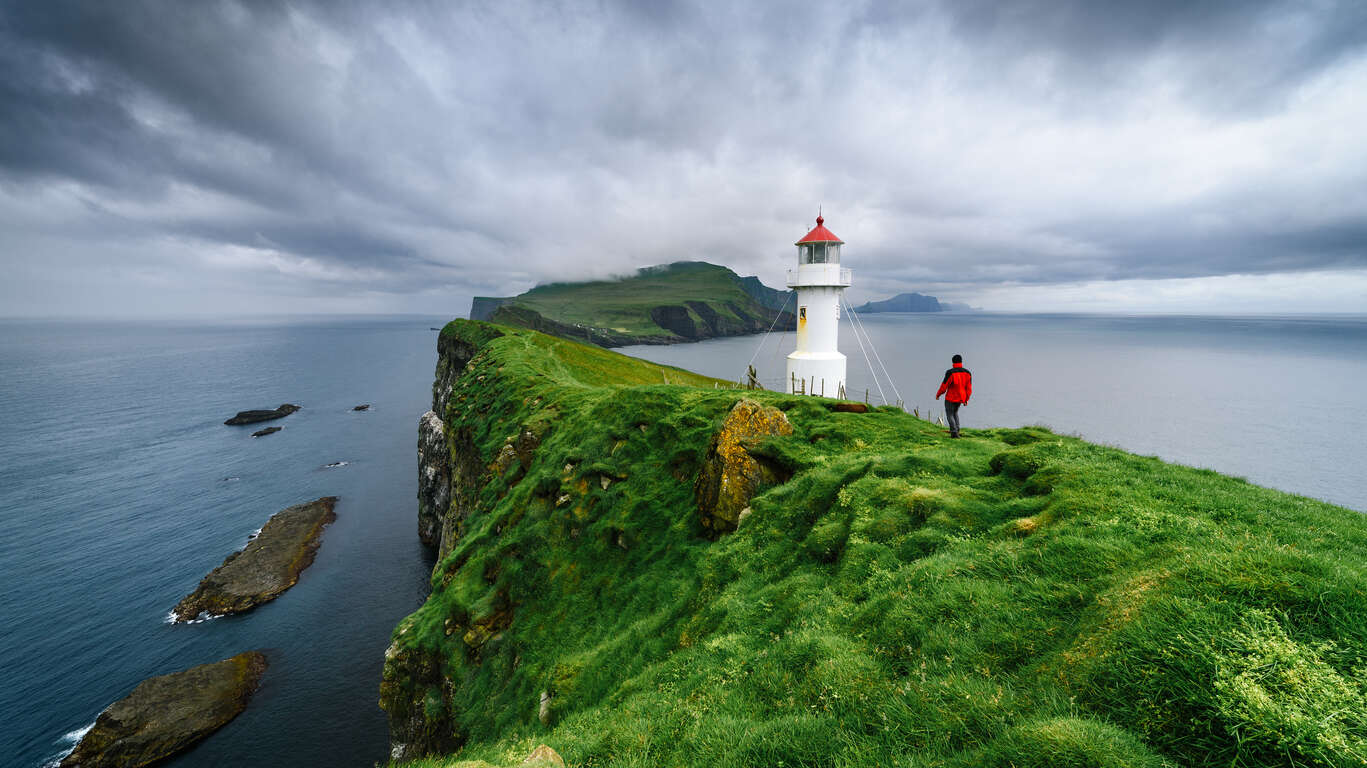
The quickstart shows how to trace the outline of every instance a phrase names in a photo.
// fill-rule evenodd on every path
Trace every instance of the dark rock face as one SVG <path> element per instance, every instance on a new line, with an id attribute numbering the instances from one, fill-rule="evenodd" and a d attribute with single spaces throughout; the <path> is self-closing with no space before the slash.
<path id="1" fill-rule="evenodd" d="M 282 427 L 269 427 L 253 433 L 251 437 L 260 437 L 272 434 L 281 431 Z"/>
<path id="2" fill-rule="evenodd" d="M 477 296 L 472 298 L 472 303 L 468 319 L 480 321 L 489 321 L 499 307 L 514 299 L 510 297 L 485 297 Z"/>
<path id="3" fill-rule="evenodd" d="M 794 430 L 783 411 L 743 398 L 733 406 L 711 444 L 694 489 L 702 523 L 714 536 L 735 530 L 750 501 L 763 485 L 775 483 L 781 479 L 767 466 L 748 453 L 745 444 L 769 437 L 791 435 Z"/>
<path id="4" fill-rule="evenodd" d="M 353 407 L 352 411 L 366 411 L 370 409 L 371 405 L 367 403 L 368 404 L 360 404 Z"/>
<path id="5" fill-rule="evenodd" d="M 674 305 L 655 306 L 650 312 L 651 319 L 662 328 L 684 339 L 691 340 L 698 338 L 699 332 L 686 306 Z"/>
<path id="6" fill-rule="evenodd" d="M 224 422 L 225 425 L 245 425 L 282 418 L 302 409 L 297 405 L 286 403 L 273 410 L 252 410 L 242 411 Z"/>
<path id="7" fill-rule="evenodd" d="M 438 704 L 443 712 L 451 710 L 450 687 L 445 680 L 443 666 L 438 655 L 401 647 L 399 641 L 414 628 L 409 624 L 401 624 L 395 639 L 386 652 L 384 669 L 380 685 L 381 705 L 388 715 L 390 731 L 391 761 L 411 760 L 426 754 L 444 754 L 457 751 L 466 738 L 442 718 L 430 718 L 426 709 Z M 434 691 L 439 698 L 433 702 L 427 695 Z"/>
<path id="8" fill-rule="evenodd" d="M 148 765 L 186 750 L 231 720 L 244 710 L 267 667 L 265 655 L 254 650 L 224 660 L 145 680 L 126 697 L 116 702 L 100 714 L 94 725 L 69 756 L 62 761 L 61 768 L 129 768 Z"/>
<path id="9" fill-rule="evenodd" d="M 443 519 L 450 505 L 451 493 L 451 481 L 444 425 L 435 412 L 429 411 L 420 418 L 418 433 L 418 508 L 419 538 L 425 545 L 435 547 L 439 545 Z"/>
<path id="10" fill-rule="evenodd" d="M 203 579 L 196 590 L 181 601 L 174 610 L 177 621 L 189 621 L 202 614 L 221 615 L 244 612 L 261 603 L 270 601 L 296 583 L 300 573 L 312 563 L 319 545 L 323 528 L 336 519 L 334 509 L 338 497 L 324 497 L 314 501 L 290 507 L 273 516 L 246 548 L 229 556 L 222 564 Z"/>
<path id="11" fill-rule="evenodd" d="M 795 295 L 792 290 L 779 290 L 765 286 L 756 276 L 736 277 L 737 284 L 749 295 L 762 305 L 773 310 L 780 310 L 786 306 L 792 306 Z"/>

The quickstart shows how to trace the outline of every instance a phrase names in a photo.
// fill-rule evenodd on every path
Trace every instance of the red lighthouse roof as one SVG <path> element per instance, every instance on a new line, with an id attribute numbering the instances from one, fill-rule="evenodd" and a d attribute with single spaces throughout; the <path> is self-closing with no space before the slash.
<path id="1" fill-rule="evenodd" d="M 824 218 L 819 214 L 816 220 L 816 225 L 810 232 L 795 244 L 797 245 L 821 242 L 844 244 L 834 233 L 824 227 Z"/>

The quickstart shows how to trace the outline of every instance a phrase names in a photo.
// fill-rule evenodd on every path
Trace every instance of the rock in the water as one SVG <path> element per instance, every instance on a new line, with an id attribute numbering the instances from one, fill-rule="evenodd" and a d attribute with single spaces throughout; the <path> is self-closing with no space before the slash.
<path id="1" fill-rule="evenodd" d="M 521 764 L 530 768 L 565 768 L 565 761 L 554 749 L 542 743 Z"/>
<path id="2" fill-rule="evenodd" d="M 222 615 L 242 612 L 273 599 L 297 582 L 299 574 L 313 562 L 324 526 L 336 520 L 334 509 L 338 497 L 324 497 L 315 501 L 290 507 L 274 515 L 244 549 L 229 556 L 222 564 L 203 579 L 196 590 L 181 601 L 174 610 L 177 621 L 189 621 L 203 614 Z"/>
<path id="3" fill-rule="evenodd" d="M 253 650 L 224 660 L 145 680 L 127 696 L 111 705 L 101 714 L 70 755 L 61 762 L 62 768 L 129 768 L 148 765 L 185 750 L 230 721 L 243 711 L 267 667 L 266 656 Z"/>
<path id="4" fill-rule="evenodd" d="M 269 435 L 281 431 L 282 428 L 278 427 L 269 427 L 253 433 L 251 437 L 259 437 Z"/>
<path id="5" fill-rule="evenodd" d="M 286 403 L 273 410 L 252 410 L 242 411 L 224 422 L 225 425 L 244 425 L 282 418 L 302 409 L 298 405 Z"/>
<path id="6" fill-rule="evenodd" d="M 367 403 L 368 404 L 360 404 L 353 407 L 353 411 L 365 411 L 370 409 L 371 405 Z"/>
<path id="7" fill-rule="evenodd" d="M 695 486 L 695 494 L 703 525 L 715 534 L 735 531 L 742 513 L 761 486 L 778 481 L 776 474 L 745 451 L 745 443 L 759 439 L 793 434 L 793 429 L 783 411 L 743 398 L 732 408 L 712 442 Z"/>

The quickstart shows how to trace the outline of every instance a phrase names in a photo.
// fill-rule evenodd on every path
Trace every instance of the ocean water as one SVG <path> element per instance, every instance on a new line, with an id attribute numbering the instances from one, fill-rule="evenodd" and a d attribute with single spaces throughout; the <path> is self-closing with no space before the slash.
<path id="1" fill-rule="evenodd" d="M 987 313 L 896 314 L 860 316 L 876 354 L 861 351 L 847 317 L 841 320 L 841 351 L 848 356 L 849 396 L 875 402 L 904 400 L 908 409 L 943 416 L 933 396 L 954 353 L 962 354 L 974 377 L 974 396 L 960 415 L 964 428 L 1044 424 L 1059 432 L 1245 478 L 1255 483 L 1367 511 L 1367 316 L 1208 317 L 1081 315 L 1014 315 Z M 732 380 L 742 379 L 751 359 L 766 387 L 786 390 L 784 356 L 793 349 L 793 333 L 740 337 L 673 346 L 635 346 L 618 351 Z M 869 370 L 888 370 L 881 396 Z"/>
<path id="2" fill-rule="evenodd" d="M 369 766 L 387 759 L 387 727 L 376 698 L 389 632 L 426 596 L 431 560 L 416 538 L 416 420 L 429 406 L 438 317 L 187 324 L 0 322 L 0 670 L 0 764 L 36 768 L 64 754 L 100 711 L 145 678 L 255 648 L 267 650 L 272 665 L 251 704 L 237 719 L 169 766 Z M 866 329 L 907 406 L 928 410 L 950 355 L 960 352 L 975 375 L 975 397 L 962 415 L 966 427 L 1035 424 L 1367 510 L 1367 318 L 1203 318 L 962 314 L 868 315 Z M 277 510 L 324 494 L 342 497 L 313 566 L 280 598 L 243 615 L 182 626 L 165 622 L 171 607 Z M 780 388 L 791 333 L 664 347 L 628 347 L 627 353 L 727 378 L 739 378 L 751 358 L 768 384 Z M 220 422 L 238 410 L 296 402 L 305 409 L 273 423 L 284 431 L 261 439 Z M 880 399 L 848 325 L 841 336 L 850 364 L 851 394 Z"/>
<path id="3" fill-rule="evenodd" d="M 0 687 L 0 764 L 35 768 L 63 755 L 101 710 L 146 677 L 264 648 L 271 663 L 261 688 L 243 715 L 168 766 L 369 766 L 387 760 L 387 724 L 377 702 L 383 654 L 393 627 L 424 600 L 431 561 L 416 537 L 416 422 L 430 404 L 437 327 L 445 318 L 385 318 L 168 324 L 3 321 L 0 330 Z M 166 623 L 171 607 L 278 510 L 325 495 L 339 495 L 338 520 L 325 530 L 316 561 L 282 597 L 245 614 L 185 626 Z M 221 422 L 243 408 L 273 408 L 286 401 L 304 409 L 282 420 L 249 427 L 226 427 Z M 250 433 L 271 424 L 284 430 L 255 440 Z M 373 404 L 369 412 L 351 411 L 359 403 Z"/>

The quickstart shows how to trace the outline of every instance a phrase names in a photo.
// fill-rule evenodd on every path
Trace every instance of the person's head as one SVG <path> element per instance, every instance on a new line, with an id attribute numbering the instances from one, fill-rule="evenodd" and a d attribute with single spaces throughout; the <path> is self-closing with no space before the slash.
<path id="1" fill-rule="evenodd" d="M 960 354 L 954 354 L 952 358 L 952 363 L 956 364 L 960 364 L 964 361 Z"/>

